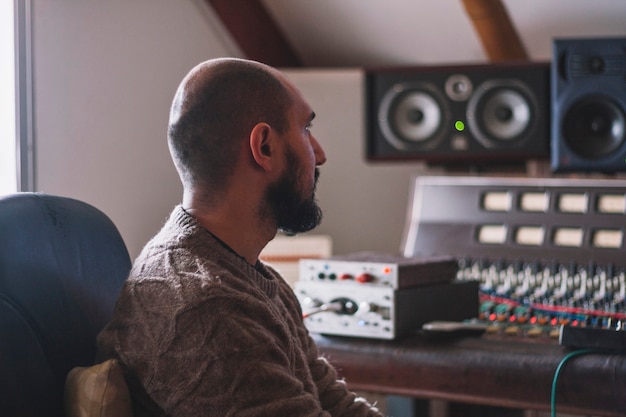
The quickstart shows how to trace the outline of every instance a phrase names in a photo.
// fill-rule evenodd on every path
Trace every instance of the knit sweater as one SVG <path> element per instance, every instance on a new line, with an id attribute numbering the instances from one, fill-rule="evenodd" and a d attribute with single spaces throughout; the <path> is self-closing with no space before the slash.
<path id="1" fill-rule="evenodd" d="M 136 261 L 118 299 L 112 319 L 97 338 L 101 358 L 118 358 L 126 368 L 136 415 L 153 415 L 158 411 L 173 416 L 240 416 L 253 417 L 346 416 L 380 416 L 378 410 L 349 391 L 328 362 L 320 356 L 302 321 L 301 308 L 290 286 L 268 265 L 262 263 L 252 266 L 215 237 L 178 205 L 159 233 L 148 243 Z"/>

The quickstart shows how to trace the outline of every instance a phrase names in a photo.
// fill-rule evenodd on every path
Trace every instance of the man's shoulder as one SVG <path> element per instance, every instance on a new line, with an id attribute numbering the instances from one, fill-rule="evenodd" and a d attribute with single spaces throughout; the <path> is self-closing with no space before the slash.
<path id="1" fill-rule="evenodd" d="M 137 283 L 146 283 L 155 282 L 166 283 L 170 282 L 176 284 L 182 280 L 191 283 L 198 281 L 199 282 L 207 283 L 219 281 L 219 278 L 229 273 L 218 261 L 220 260 L 205 256 L 201 257 L 190 255 L 184 251 L 174 250 L 160 252 L 149 254 L 149 256 L 140 257 L 134 262 L 128 280 Z"/>

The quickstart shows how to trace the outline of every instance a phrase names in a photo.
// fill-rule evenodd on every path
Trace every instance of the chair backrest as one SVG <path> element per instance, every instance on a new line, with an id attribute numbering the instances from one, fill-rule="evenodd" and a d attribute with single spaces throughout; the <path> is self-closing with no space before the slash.
<path id="1" fill-rule="evenodd" d="M 0 413 L 4 416 L 62 417 L 63 413 L 63 387 L 67 373 L 76 366 L 88 366 L 94 363 L 96 351 L 96 335 L 109 320 L 118 294 L 131 266 L 128 251 L 115 225 L 105 214 L 92 206 L 74 199 L 37 193 L 18 193 L 0 198 Z"/>

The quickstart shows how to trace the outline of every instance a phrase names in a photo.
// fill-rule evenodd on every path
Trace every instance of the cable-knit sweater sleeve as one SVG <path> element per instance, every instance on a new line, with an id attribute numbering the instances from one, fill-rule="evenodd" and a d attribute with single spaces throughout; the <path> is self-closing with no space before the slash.
<path id="1" fill-rule="evenodd" d="M 299 302 L 286 282 L 283 288 L 286 308 L 293 314 L 307 359 L 309 370 L 317 388 L 318 396 L 324 410 L 328 411 L 333 416 L 359 416 L 378 417 L 382 416 L 377 409 L 370 404 L 363 398 L 357 397 L 353 392 L 349 391 L 348 387 L 344 381 L 339 379 L 335 369 L 324 357 L 320 356 L 317 346 L 310 336 L 302 320 L 302 312 Z"/>
<path id="2" fill-rule="evenodd" d="M 335 369 L 325 358 L 320 356 L 313 340 L 309 338 L 309 367 L 312 377 L 316 383 L 321 403 L 324 409 L 329 411 L 332 416 L 356 416 L 381 417 L 382 415 L 377 408 L 368 403 L 366 399 L 358 397 L 352 392 L 348 390 L 348 387 L 344 381 L 339 379 Z"/>

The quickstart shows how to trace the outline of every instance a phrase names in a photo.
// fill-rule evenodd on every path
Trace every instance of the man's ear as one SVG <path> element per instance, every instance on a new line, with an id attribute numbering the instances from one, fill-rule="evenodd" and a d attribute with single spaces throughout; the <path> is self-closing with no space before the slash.
<path id="1" fill-rule="evenodd" d="M 252 156 L 257 165 L 267 171 L 271 170 L 273 162 L 273 157 L 276 151 L 275 132 L 269 124 L 265 123 L 257 123 L 250 132 L 249 142 Z"/>

